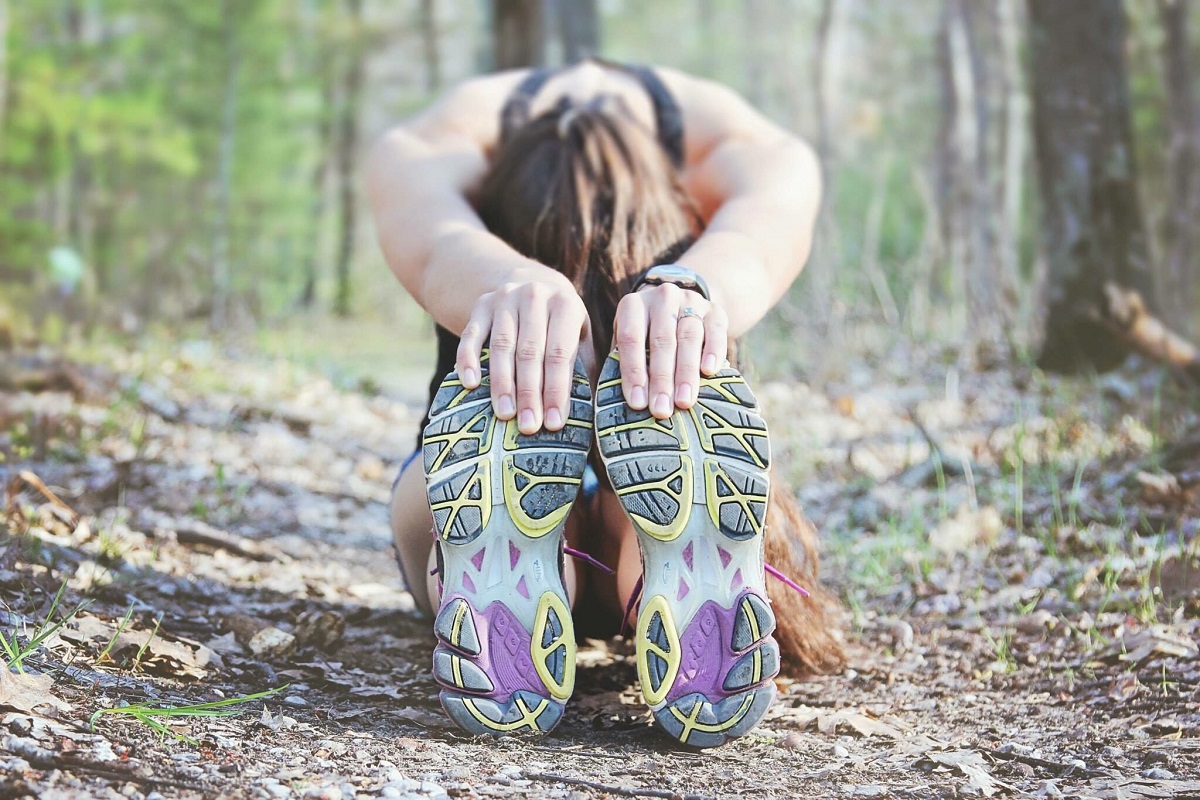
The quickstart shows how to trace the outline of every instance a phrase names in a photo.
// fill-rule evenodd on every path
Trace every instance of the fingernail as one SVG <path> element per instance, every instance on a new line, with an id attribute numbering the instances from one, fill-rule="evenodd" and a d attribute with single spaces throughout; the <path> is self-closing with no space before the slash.
<path id="1" fill-rule="evenodd" d="M 692 389 L 689 383 L 681 383 L 676 387 L 675 399 L 676 403 L 686 403 L 691 401 L 692 397 Z"/>
<path id="2" fill-rule="evenodd" d="M 646 390 L 640 386 L 634 386 L 630 391 L 631 406 L 636 409 L 641 409 L 645 408 L 647 401 L 647 397 Z"/>
<path id="3" fill-rule="evenodd" d="M 499 398 L 498 405 L 498 411 L 499 415 L 505 418 L 510 418 L 515 412 L 515 407 L 513 399 L 510 395 L 503 395 Z"/>
<path id="4" fill-rule="evenodd" d="M 702 370 L 706 373 L 711 374 L 715 372 L 717 368 L 717 359 L 715 355 L 710 353 L 704 356 L 702 362 Z"/>
<path id="5" fill-rule="evenodd" d="M 535 426 L 534 415 L 531 409 L 524 409 L 520 413 L 518 428 L 524 431 L 529 431 Z"/>
<path id="6" fill-rule="evenodd" d="M 474 388 L 478 384 L 476 372 L 473 368 L 468 367 L 463 370 L 462 377 L 462 383 L 469 388 Z"/>
<path id="7" fill-rule="evenodd" d="M 653 405 L 652 412 L 655 416 L 662 417 L 666 417 L 671 413 L 672 407 L 672 403 L 668 394 L 664 393 L 660 393 L 656 397 Z"/>
<path id="8" fill-rule="evenodd" d="M 563 423 L 562 416 L 558 409 L 552 407 L 546 411 L 545 418 L 545 424 L 548 429 L 557 430 L 561 428 Z"/>

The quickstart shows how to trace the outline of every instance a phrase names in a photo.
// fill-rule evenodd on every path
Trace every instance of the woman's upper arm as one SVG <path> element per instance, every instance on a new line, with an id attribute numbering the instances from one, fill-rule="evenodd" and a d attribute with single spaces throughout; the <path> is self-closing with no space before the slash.
<path id="1" fill-rule="evenodd" d="M 512 71 L 470 80 L 454 88 L 428 109 L 387 131 L 372 148 L 366 166 L 367 192 L 384 258 L 408 291 L 421 300 L 420 293 L 431 250 L 440 236 L 463 227 L 483 228 L 468 198 L 486 173 L 489 153 L 499 141 L 501 109 L 508 95 L 524 75 L 524 71 Z"/>
<path id="2" fill-rule="evenodd" d="M 727 199 L 742 193 L 782 193 L 795 204 L 809 205 L 802 195 L 811 195 L 812 205 L 819 199 L 819 167 L 815 154 L 805 142 L 770 120 L 729 87 L 674 70 L 660 69 L 663 79 L 679 103 L 684 121 L 686 157 L 682 180 L 706 219 Z"/>

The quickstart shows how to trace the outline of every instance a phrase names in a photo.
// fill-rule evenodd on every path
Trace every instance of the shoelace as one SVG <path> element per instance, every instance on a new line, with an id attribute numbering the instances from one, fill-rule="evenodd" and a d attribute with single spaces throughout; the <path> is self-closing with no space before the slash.
<path id="1" fill-rule="evenodd" d="M 644 586 L 644 576 L 639 576 L 624 612 L 621 623 L 621 634 L 623 635 L 632 627 L 629 621 L 630 615 L 641 597 Z M 802 596 L 807 598 L 811 596 L 810 592 L 770 564 L 764 564 L 766 573 L 779 580 Z"/>

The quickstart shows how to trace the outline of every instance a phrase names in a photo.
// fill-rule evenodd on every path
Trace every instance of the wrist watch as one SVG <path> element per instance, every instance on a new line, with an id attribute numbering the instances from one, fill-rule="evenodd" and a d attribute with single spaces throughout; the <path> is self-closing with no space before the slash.
<path id="1" fill-rule="evenodd" d="M 677 264 L 666 264 L 654 266 L 644 272 L 634 286 L 632 291 L 636 292 L 643 286 L 657 286 L 666 283 L 674 284 L 684 289 L 695 291 L 707 300 L 712 300 L 707 283 L 699 274 L 692 270 Z"/>

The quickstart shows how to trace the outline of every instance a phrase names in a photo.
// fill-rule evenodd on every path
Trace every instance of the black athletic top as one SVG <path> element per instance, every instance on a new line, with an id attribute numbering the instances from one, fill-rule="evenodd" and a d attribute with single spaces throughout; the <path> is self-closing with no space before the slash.
<path id="1" fill-rule="evenodd" d="M 654 71 L 647 66 L 622 64 L 593 57 L 589 59 L 609 68 L 627 73 L 637 79 L 653 103 L 658 139 L 669 160 L 677 169 L 682 168 L 684 161 L 683 119 L 681 109 L 669 90 Z M 540 89 L 561 70 L 542 67 L 533 69 L 520 83 L 506 101 L 501 111 L 501 138 L 502 142 L 530 120 L 532 104 Z M 454 369 L 460 338 L 440 325 L 436 325 L 437 347 L 437 362 L 430 385 L 429 398 L 430 406 L 442 380 Z M 417 433 L 417 447 L 420 448 L 422 433 L 429 420 L 428 409 Z"/>

